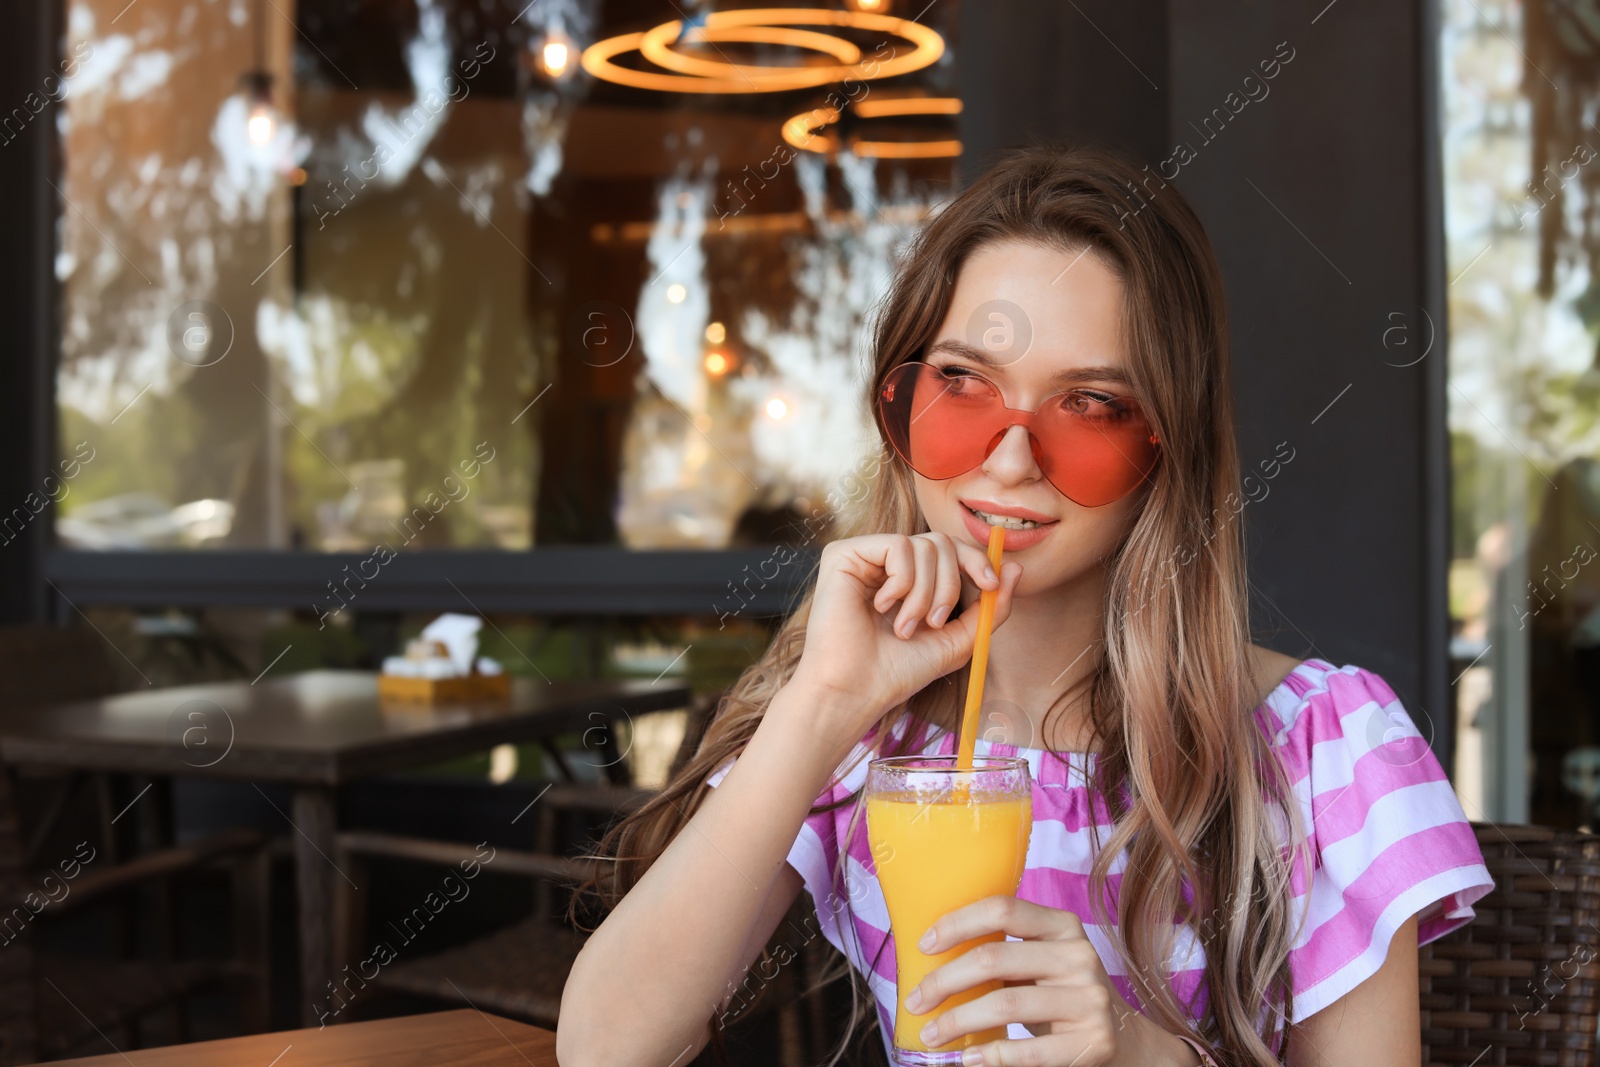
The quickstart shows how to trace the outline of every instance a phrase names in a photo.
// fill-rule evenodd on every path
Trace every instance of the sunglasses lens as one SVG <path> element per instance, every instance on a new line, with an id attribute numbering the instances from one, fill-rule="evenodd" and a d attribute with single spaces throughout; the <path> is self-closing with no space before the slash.
<path id="1" fill-rule="evenodd" d="M 936 480 L 951 478 L 975 468 L 986 457 L 988 445 L 1004 418 L 1003 399 L 992 384 L 976 376 L 948 377 L 927 363 L 910 362 L 899 365 L 888 375 L 878 394 L 879 410 L 893 448 L 920 476 Z"/>
<path id="2" fill-rule="evenodd" d="M 1033 427 L 1041 442 L 1042 468 L 1047 477 L 1064 495 L 1083 506 L 1096 507 L 1119 500 L 1147 477 L 1158 456 L 1146 422 L 1136 402 L 1125 398 L 1103 403 L 1078 393 L 1052 400 L 1039 412 Z"/>
<path id="3" fill-rule="evenodd" d="M 1006 409 L 1003 397 L 992 383 L 974 375 L 947 377 L 940 369 L 918 361 L 899 364 L 887 375 L 878 393 L 878 410 L 891 446 L 919 475 L 936 481 L 956 477 L 980 465 L 1018 413 Z M 1061 493 L 1082 506 L 1097 507 L 1120 499 L 1147 477 L 1159 455 L 1137 402 L 1123 397 L 1106 404 L 1075 392 L 1051 398 L 1039 412 L 1025 419 L 1033 436 L 1035 458 L 1047 478 Z"/>

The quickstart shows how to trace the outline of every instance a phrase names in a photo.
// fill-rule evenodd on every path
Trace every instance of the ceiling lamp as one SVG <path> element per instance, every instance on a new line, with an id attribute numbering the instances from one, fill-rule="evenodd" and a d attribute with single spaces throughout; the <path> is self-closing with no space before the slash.
<path id="1" fill-rule="evenodd" d="M 841 110 L 830 107 L 820 107 L 792 117 L 783 124 L 781 134 L 787 143 L 802 150 L 832 155 L 839 150 L 839 137 L 828 129 L 841 119 Z M 906 97 L 890 99 L 867 97 L 852 105 L 855 116 L 862 119 L 917 115 L 959 115 L 963 104 L 959 98 L 925 97 Z M 901 159 L 947 158 L 961 155 L 960 140 L 888 141 L 853 138 L 846 144 L 850 151 L 861 157 Z"/>
<path id="2" fill-rule="evenodd" d="M 770 25 L 691 26 L 686 34 L 680 32 L 681 23 L 668 21 L 644 33 L 639 44 L 639 53 L 647 60 L 670 71 L 706 78 L 788 79 L 797 71 L 808 73 L 826 69 L 833 73 L 854 70 L 861 59 L 861 50 L 851 42 L 828 33 Z M 831 56 L 837 61 L 834 67 L 771 67 L 725 62 L 675 51 L 669 46 L 680 41 L 692 44 L 743 43 L 788 46 Z"/>
<path id="3" fill-rule="evenodd" d="M 581 66 L 594 77 L 626 86 L 666 92 L 731 93 L 777 92 L 817 87 L 850 79 L 869 80 L 896 76 L 928 67 L 944 53 L 944 40 L 936 31 L 911 20 L 866 12 L 791 8 L 768 8 L 714 12 L 697 21 L 670 20 L 643 32 L 620 35 L 594 43 L 582 52 Z M 829 64 L 763 66 L 758 64 L 736 64 L 676 50 L 673 45 L 720 42 L 783 45 L 817 53 L 835 60 Z M 908 51 L 894 50 L 888 58 L 863 57 L 857 45 L 829 33 L 799 29 L 795 26 L 818 26 L 886 33 L 911 43 Z M 615 58 L 636 51 L 661 71 L 638 70 L 616 64 Z"/>

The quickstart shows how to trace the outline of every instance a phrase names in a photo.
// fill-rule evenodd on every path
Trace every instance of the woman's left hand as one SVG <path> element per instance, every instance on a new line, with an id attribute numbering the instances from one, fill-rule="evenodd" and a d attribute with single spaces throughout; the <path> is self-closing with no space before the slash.
<path id="1" fill-rule="evenodd" d="M 930 972 L 907 997 L 907 1008 L 919 1015 L 934 1010 L 950 996 L 992 980 L 1004 981 L 1005 986 L 938 1014 L 922 1033 L 923 1043 L 934 1049 L 971 1032 L 1014 1023 L 1026 1025 L 1034 1038 L 993 1042 L 969 1049 L 964 1064 L 982 1063 L 986 1067 L 1113 1067 L 1160 1062 L 1152 1053 L 1159 1044 L 1146 1044 L 1150 1031 L 1159 1029 L 1132 1008 L 1115 989 L 1077 914 L 1005 896 L 992 896 L 942 916 L 917 945 L 923 952 L 938 952 L 974 938 L 997 932 L 1024 939 L 981 944 Z"/>

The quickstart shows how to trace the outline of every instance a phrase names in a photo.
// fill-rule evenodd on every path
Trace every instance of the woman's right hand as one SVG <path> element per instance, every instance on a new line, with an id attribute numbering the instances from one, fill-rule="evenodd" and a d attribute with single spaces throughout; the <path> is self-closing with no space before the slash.
<path id="1" fill-rule="evenodd" d="M 847 697 L 846 705 L 856 710 L 857 721 L 839 725 L 854 743 L 884 714 L 933 681 L 956 670 L 970 659 L 975 643 L 979 612 L 975 602 L 953 621 L 948 618 L 962 599 L 964 577 L 978 590 L 998 589 L 994 619 L 995 628 L 1007 618 L 1022 565 L 1006 560 L 997 579 L 984 551 L 936 531 L 914 535 L 874 534 L 832 541 L 824 547 L 806 629 L 804 649 L 792 682 Z"/>

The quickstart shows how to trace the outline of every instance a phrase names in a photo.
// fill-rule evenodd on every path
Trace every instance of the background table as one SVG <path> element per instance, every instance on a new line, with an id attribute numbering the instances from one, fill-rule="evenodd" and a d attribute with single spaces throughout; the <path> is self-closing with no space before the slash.
<path id="1" fill-rule="evenodd" d="M 281 1067 L 440 1067 L 557 1067 L 555 1033 L 468 1008 L 450 1011 L 235 1038 L 134 1051 L 138 1067 L 270 1067 L 281 1062 Z M 127 1067 L 133 1060 L 115 1052 L 105 1055 L 52 1062 L 51 1067 Z"/>
<path id="2" fill-rule="evenodd" d="M 85 702 L 0 712 L 0 758 L 11 764 L 169 776 L 203 776 L 289 785 L 293 790 L 292 821 L 299 906 L 303 1023 L 316 1022 L 311 1000 L 335 976 L 334 879 L 341 877 L 333 862 L 337 788 L 357 778 L 408 769 L 510 743 L 543 741 L 560 734 L 579 732 L 609 767 L 621 767 L 616 738 L 618 724 L 645 712 L 683 707 L 691 697 L 688 688 L 676 683 L 636 681 L 549 682 L 516 677 L 509 700 L 427 706 L 380 703 L 375 673 L 348 671 L 314 671 L 258 683 L 218 683 L 141 691 Z"/>

